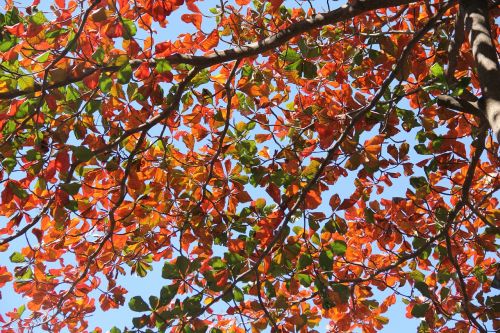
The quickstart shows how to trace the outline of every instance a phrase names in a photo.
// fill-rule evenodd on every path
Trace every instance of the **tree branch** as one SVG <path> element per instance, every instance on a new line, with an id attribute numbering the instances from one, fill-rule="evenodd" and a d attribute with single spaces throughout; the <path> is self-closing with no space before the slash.
<path id="1" fill-rule="evenodd" d="M 345 5 L 339 8 L 329 12 L 317 14 L 309 18 L 292 24 L 288 27 L 271 36 L 247 45 L 220 51 L 215 51 L 212 54 L 200 56 L 183 54 L 174 54 L 164 58 L 171 64 L 186 64 L 193 65 L 201 69 L 209 67 L 213 65 L 257 55 L 273 49 L 284 44 L 294 37 L 320 27 L 345 21 L 353 18 L 366 12 L 379 9 L 405 5 L 419 0 L 383 0 L 373 1 L 363 0 L 351 5 Z M 120 66 L 105 66 L 98 68 L 90 68 L 78 75 L 73 77 L 69 77 L 64 81 L 47 85 L 46 89 L 51 89 L 58 88 L 73 83 L 78 82 L 100 69 L 103 71 L 115 72 L 119 70 Z M 21 90 L 17 89 L 2 93 L 0 93 L 0 100 L 10 99 L 30 94 L 42 90 L 42 85 L 37 84 L 32 88 L 28 90 Z M 130 64 L 133 68 L 137 68 L 139 65 L 148 60 L 133 60 Z M 150 60 L 151 65 L 154 65 L 154 60 Z"/>
<path id="2" fill-rule="evenodd" d="M 472 325 L 482 333 L 486 333 L 487 331 L 478 321 L 474 316 L 470 308 L 470 298 L 468 294 L 464 275 L 461 270 L 460 264 L 452 251 L 451 235 L 447 231 L 445 234 L 445 241 L 448 253 L 448 257 L 454 267 L 457 274 L 458 286 L 463 298 L 463 310 Z M 464 207 L 469 201 L 468 196 L 469 198 L 470 189 L 474 177 L 475 171 L 485 147 L 486 132 L 485 127 L 481 127 L 481 132 L 475 141 L 479 144 L 471 160 L 462 188 L 462 193 L 460 203 L 455 207 Z M 458 213 L 459 209 L 453 210 Z"/>
<path id="3" fill-rule="evenodd" d="M 449 83 L 455 81 L 454 73 L 455 73 L 457 62 L 457 60 L 460 50 L 465 38 L 465 27 L 464 29 L 465 14 L 462 6 L 459 6 L 459 10 L 456 17 L 454 38 L 450 42 L 448 50 L 448 58 L 449 62 L 446 71 L 446 78 Z"/>
<path id="4" fill-rule="evenodd" d="M 471 102 L 460 98 L 456 98 L 452 96 L 446 95 L 438 95 L 437 98 L 438 105 L 444 107 L 454 110 L 470 114 L 481 118 L 482 119 L 486 120 L 486 119 L 480 107 L 478 102 Z"/>

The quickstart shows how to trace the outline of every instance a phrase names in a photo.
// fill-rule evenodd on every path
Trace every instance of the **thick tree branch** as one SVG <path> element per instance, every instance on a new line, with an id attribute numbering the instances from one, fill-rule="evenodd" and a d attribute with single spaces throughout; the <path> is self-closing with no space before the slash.
<path id="1" fill-rule="evenodd" d="M 444 107 L 454 110 L 470 114 L 481 118 L 487 120 L 481 110 L 478 102 L 471 102 L 460 98 L 456 98 L 452 96 L 444 95 L 438 95 L 437 98 L 438 105 Z"/>
<path id="2" fill-rule="evenodd" d="M 455 23 L 455 27 L 454 38 L 450 42 L 448 50 L 448 58 L 449 62 L 446 71 L 446 77 L 449 83 L 453 82 L 455 79 L 454 74 L 456 69 L 458 56 L 462 45 L 464 41 L 465 37 L 465 26 L 464 28 L 465 14 L 463 9 L 460 5 L 457 15 Z"/>
<path id="3" fill-rule="evenodd" d="M 364 0 L 358 1 L 352 5 L 345 5 L 332 11 L 325 13 L 317 14 L 309 18 L 292 24 L 288 27 L 271 36 L 256 42 L 243 46 L 239 46 L 235 48 L 215 52 L 209 55 L 199 56 L 183 54 L 174 54 L 164 58 L 172 64 L 186 64 L 193 65 L 201 69 L 209 67 L 213 65 L 257 55 L 265 52 L 284 44 L 294 37 L 320 27 L 346 21 L 364 13 L 373 10 L 409 4 L 418 0 L 386 0 L 372 1 Z M 78 82 L 100 69 L 103 71 L 116 72 L 121 67 L 115 66 L 107 66 L 98 68 L 90 68 L 75 76 L 71 76 L 61 82 L 48 85 L 44 88 L 49 89 L 58 88 L 73 83 Z M 0 100 L 10 99 L 30 94 L 42 90 L 42 85 L 38 84 L 28 90 L 21 90 L 17 89 L 2 93 L 0 93 Z M 136 68 L 146 60 L 132 60 L 131 67 Z M 154 66 L 154 59 L 150 62 Z"/>
<path id="4" fill-rule="evenodd" d="M 489 25 L 488 8 L 488 0 L 462 0 L 461 4 L 463 7 L 466 17 L 465 23 L 466 28 L 469 32 L 469 41 L 471 45 L 476 68 L 483 95 L 483 102 L 482 108 L 497 140 L 500 140 L 500 67 L 495 46 L 492 39 L 491 29 Z"/>

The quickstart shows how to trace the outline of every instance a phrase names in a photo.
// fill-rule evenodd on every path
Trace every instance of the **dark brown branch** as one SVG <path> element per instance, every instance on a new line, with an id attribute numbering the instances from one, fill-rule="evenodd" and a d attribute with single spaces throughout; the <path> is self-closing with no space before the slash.
<path id="1" fill-rule="evenodd" d="M 261 289 L 262 286 L 259 274 L 258 269 L 255 270 L 257 282 L 257 292 L 258 300 L 264 312 L 270 323 L 273 328 L 272 332 L 276 332 L 276 333 L 280 332 L 280 331 L 276 323 L 276 322 L 269 312 L 263 301 L 261 294 L 262 290 Z"/>
<path id="2" fill-rule="evenodd" d="M 410 3 L 417 2 L 417 0 L 384 0 L 372 1 L 364 0 L 358 1 L 352 5 L 345 5 L 330 12 L 317 14 L 309 18 L 292 24 L 288 27 L 271 36 L 247 45 L 220 51 L 215 51 L 211 54 L 202 56 L 189 55 L 185 54 L 174 54 L 164 58 L 172 64 L 186 64 L 193 65 L 201 69 L 209 67 L 213 65 L 257 55 L 264 53 L 284 44 L 294 37 L 308 32 L 314 29 L 348 20 L 369 11 L 397 6 L 405 5 Z M 77 82 L 99 70 L 114 72 L 118 70 L 119 66 L 107 66 L 109 67 L 93 68 L 88 69 L 79 75 L 74 77 L 70 77 L 62 82 L 49 85 L 45 88 L 53 89 Z M 0 100 L 10 99 L 30 94 L 42 90 L 42 85 L 35 85 L 35 87 L 29 90 L 14 90 L 0 94 Z M 134 60 L 130 63 L 133 68 L 136 68 L 146 60 Z"/>
<path id="3" fill-rule="evenodd" d="M 482 333 L 486 333 L 487 331 L 477 320 L 472 313 L 470 309 L 470 299 L 467 293 L 465 281 L 459 264 L 452 251 L 451 238 L 448 231 L 458 215 L 459 211 L 469 202 L 469 195 L 476 168 L 479 163 L 479 160 L 484 150 L 485 146 L 484 147 L 487 132 L 486 131 L 486 126 L 483 124 L 479 135 L 476 140 L 477 144 L 477 147 L 469 165 L 464 182 L 462 186 L 462 192 L 460 200 L 456 205 L 452 212 L 449 214 L 447 224 L 445 236 L 445 240 L 450 260 L 456 271 L 458 278 L 458 286 L 463 298 L 463 308 L 465 313 L 471 324 L 477 328 Z"/>
<path id="4" fill-rule="evenodd" d="M 39 222 L 41 219 L 48 211 L 54 201 L 54 198 L 51 198 L 44 206 L 38 215 L 29 223 L 15 233 L 11 235 L 0 240 L 0 246 L 8 243 L 22 236 Z"/>
<path id="5" fill-rule="evenodd" d="M 496 138 L 500 141 L 500 67 L 495 46 L 493 42 L 489 23 L 488 10 L 488 0 L 461 0 L 461 5 L 463 8 L 466 16 L 465 20 L 466 28 L 469 32 L 469 41 L 472 47 L 472 51 L 484 101 L 483 111 Z"/>
<path id="6" fill-rule="evenodd" d="M 444 107 L 454 110 L 470 114 L 481 118 L 486 120 L 486 119 L 480 107 L 478 102 L 471 102 L 460 98 L 456 98 L 452 96 L 444 95 L 438 95 L 437 98 L 438 105 Z"/>
<path id="7" fill-rule="evenodd" d="M 454 74 L 456 69 L 458 56 L 462 45 L 464 41 L 465 37 L 465 30 L 464 26 L 465 22 L 465 14 L 461 5 L 459 8 L 456 19 L 455 23 L 454 34 L 454 38 L 451 39 L 448 50 L 448 58 L 449 62 L 446 71 L 446 77 L 448 82 L 451 83 L 455 80 Z"/>

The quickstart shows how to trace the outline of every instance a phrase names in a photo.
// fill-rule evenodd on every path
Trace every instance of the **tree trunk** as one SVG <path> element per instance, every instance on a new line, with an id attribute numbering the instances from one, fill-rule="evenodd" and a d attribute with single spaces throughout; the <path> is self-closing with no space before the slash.
<path id="1" fill-rule="evenodd" d="M 500 67 L 495 46 L 492 37 L 491 30 L 489 25 L 488 8 L 488 0 L 462 0 L 461 4 L 465 10 L 466 20 L 466 28 L 469 32 L 469 41 L 471 45 L 476 68 L 482 92 L 482 97 L 480 106 L 485 115 L 494 134 L 500 143 Z"/>

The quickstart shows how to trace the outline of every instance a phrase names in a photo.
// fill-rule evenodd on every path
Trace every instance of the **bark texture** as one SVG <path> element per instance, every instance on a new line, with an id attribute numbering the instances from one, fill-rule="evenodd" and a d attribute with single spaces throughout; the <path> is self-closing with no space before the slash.
<path id="1" fill-rule="evenodd" d="M 469 40 L 471 45 L 476 68 L 480 83 L 482 92 L 482 97 L 480 105 L 492 130 L 498 141 L 500 141 L 500 67 L 489 23 L 488 10 L 488 0 L 462 0 L 462 4 L 466 17 L 466 28 L 469 32 Z"/>

